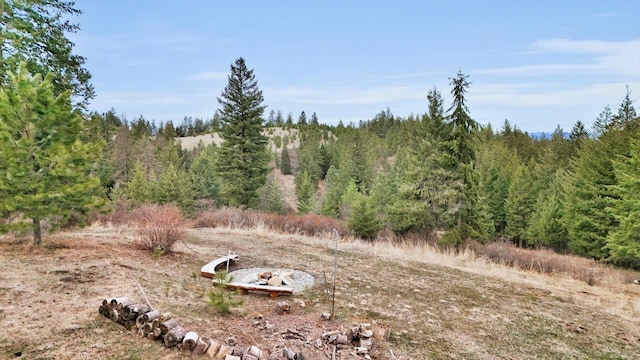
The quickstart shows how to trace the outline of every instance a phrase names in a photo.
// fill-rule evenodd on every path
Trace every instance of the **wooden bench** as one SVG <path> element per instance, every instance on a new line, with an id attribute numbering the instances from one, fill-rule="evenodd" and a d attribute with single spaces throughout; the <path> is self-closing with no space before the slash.
<path id="1" fill-rule="evenodd" d="M 215 269 L 219 266 L 227 263 L 234 262 L 239 255 L 234 254 L 230 254 L 221 257 L 205 265 L 201 269 L 201 274 L 203 277 L 212 278 L 215 276 Z"/>
<path id="2" fill-rule="evenodd" d="M 294 293 L 292 288 L 263 285 L 245 283 L 235 282 L 225 284 L 228 289 L 234 289 L 239 290 L 243 295 L 250 291 L 264 292 L 268 292 L 271 298 L 277 297 L 281 294 L 286 294 L 290 295 Z M 214 285 L 218 285 L 221 283 L 217 280 L 213 280 Z"/>

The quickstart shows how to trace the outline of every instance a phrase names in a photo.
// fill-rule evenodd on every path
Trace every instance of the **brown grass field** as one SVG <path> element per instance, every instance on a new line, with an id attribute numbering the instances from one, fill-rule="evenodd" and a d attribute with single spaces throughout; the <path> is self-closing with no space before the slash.
<path id="1" fill-rule="evenodd" d="M 365 322 L 373 322 L 391 329 L 389 341 L 375 340 L 373 359 L 640 359 L 640 287 L 628 281 L 635 275 L 607 268 L 599 285 L 593 286 L 566 276 L 518 270 L 489 262 L 469 252 L 448 255 L 427 246 L 399 246 L 381 242 L 372 245 L 351 239 L 344 239 L 339 242 L 335 321 L 321 321 L 320 314 L 330 309 L 325 290 L 324 273 L 331 280 L 334 255 L 332 238 L 276 234 L 259 226 L 253 229 L 211 228 L 190 229 L 186 242 L 178 244 L 175 252 L 158 258 L 133 246 L 134 234 L 128 227 L 93 227 L 47 236 L 41 248 L 32 248 L 30 238 L 0 237 L 0 359 L 174 359 L 207 358 L 183 353 L 138 336 L 98 315 L 98 307 L 104 298 L 124 296 L 144 302 L 137 284 L 141 284 L 154 308 L 172 312 L 184 327 L 220 341 L 232 336 L 243 346 L 255 345 L 272 354 L 269 359 L 282 359 L 275 349 L 285 344 L 304 353 L 306 359 L 330 359 L 326 351 L 315 348 L 315 341 L 323 331 Z M 230 251 L 240 254 L 235 268 L 262 267 L 292 268 L 308 272 L 315 277 L 316 285 L 302 294 L 274 299 L 259 294 L 239 295 L 245 302 L 230 315 L 221 315 L 207 303 L 204 294 L 212 288 L 210 280 L 199 276 L 200 266 Z M 280 333 L 292 328 L 308 337 L 309 342 L 285 340 Z M 273 311 L 276 303 L 284 299 L 292 304 L 291 314 L 278 315 Z M 271 326 L 254 326 L 258 312 Z"/>

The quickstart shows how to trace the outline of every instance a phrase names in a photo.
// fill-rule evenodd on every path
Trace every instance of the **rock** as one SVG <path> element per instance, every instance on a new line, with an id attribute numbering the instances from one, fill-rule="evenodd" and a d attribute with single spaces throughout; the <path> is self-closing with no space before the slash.
<path id="1" fill-rule="evenodd" d="M 282 315 L 284 313 L 289 313 L 290 309 L 290 306 L 288 302 L 281 302 L 276 305 L 276 309 L 275 310 L 278 315 Z"/>
<path id="2" fill-rule="evenodd" d="M 252 345 L 247 350 L 245 354 L 245 359 L 247 355 L 251 355 L 255 357 L 257 358 L 255 359 L 261 359 L 263 356 L 263 351 L 261 350 L 257 347 Z"/>
<path id="3" fill-rule="evenodd" d="M 360 338 L 359 341 L 359 347 L 363 347 L 369 349 L 372 347 L 372 342 L 371 338 Z"/>
<path id="4" fill-rule="evenodd" d="M 326 321 L 331 320 L 331 314 L 329 313 L 322 313 L 321 315 L 321 319 Z"/>
<path id="5" fill-rule="evenodd" d="M 269 286 L 272 286 L 277 287 L 282 286 L 283 283 L 281 278 L 277 276 L 272 276 L 267 282 Z"/>
<path id="6" fill-rule="evenodd" d="M 231 355 L 226 355 L 224 359 L 225 360 L 242 360 L 239 356 Z"/>

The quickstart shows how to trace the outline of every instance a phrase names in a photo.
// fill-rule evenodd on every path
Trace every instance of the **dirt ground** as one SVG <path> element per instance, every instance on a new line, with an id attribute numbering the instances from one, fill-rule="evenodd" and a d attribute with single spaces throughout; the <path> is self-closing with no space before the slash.
<path id="1" fill-rule="evenodd" d="M 327 347 L 317 348 L 316 341 L 323 332 L 366 322 L 390 328 L 391 335 L 388 341 L 375 337 L 371 358 L 381 359 L 640 359 L 640 286 L 630 284 L 614 289 L 583 285 L 566 280 L 549 278 L 544 282 L 532 281 L 525 272 L 505 279 L 438 265 L 373 254 L 363 245 L 339 244 L 335 321 L 322 321 L 319 314 L 329 311 L 325 277 L 331 282 L 334 254 L 332 240 L 269 233 L 261 230 L 191 229 L 186 243 L 180 243 L 175 253 L 155 258 L 148 252 L 136 249 L 131 245 L 133 236 L 127 228 L 93 227 L 47 237 L 41 249 L 30 246 L 30 239 L 0 237 L 0 359 L 161 359 L 204 358 L 165 348 L 159 343 L 144 339 L 98 315 L 98 308 L 104 298 L 124 296 L 144 303 L 139 283 L 154 308 L 171 312 L 181 325 L 204 336 L 221 341 L 233 336 L 241 347 L 255 345 L 270 354 L 269 359 L 280 359 L 283 346 L 303 353 L 306 359 L 331 359 L 331 351 Z M 199 271 L 202 265 L 230 251 L 240 255 L 234 268 L 271 267 L 298 269 L 314 275 L 315 286 L 299 294 L 274 299 L 265 294 L 236 295 L 245 302 L 229 315 L 222 315 L 206 302 L 206 292 L 212 289 L 211 280 L 201 277 Z M 284 300 L 291 304 L 291 314 L 277 315 L 274 310 L 277 303 Z M 346 354 L 340 359 L 362 358 Z"/>

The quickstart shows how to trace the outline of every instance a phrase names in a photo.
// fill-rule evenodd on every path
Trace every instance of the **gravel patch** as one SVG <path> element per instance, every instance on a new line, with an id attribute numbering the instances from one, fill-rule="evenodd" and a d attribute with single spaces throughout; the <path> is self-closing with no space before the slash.
<path id="1" fill-rule="evenodd" d="M 229 272 L 229 275 L 233 276 L 235 282 L 238 282 L 254 284 L 258 284 L 258 274 L 265 271 L 269 271 L 275 274 L 282 273 L 290 273 L 290 279 L 294 282 L 290 285 L 286 285 L 286 287 L 292 288 L 294 293 L 302 293 L 305 289 L 313 287 L 315 281 L 313 276 L 306 272 L 298 270 L 279 268 L 247 268 L 245 269 L 240 269 Z"/>

